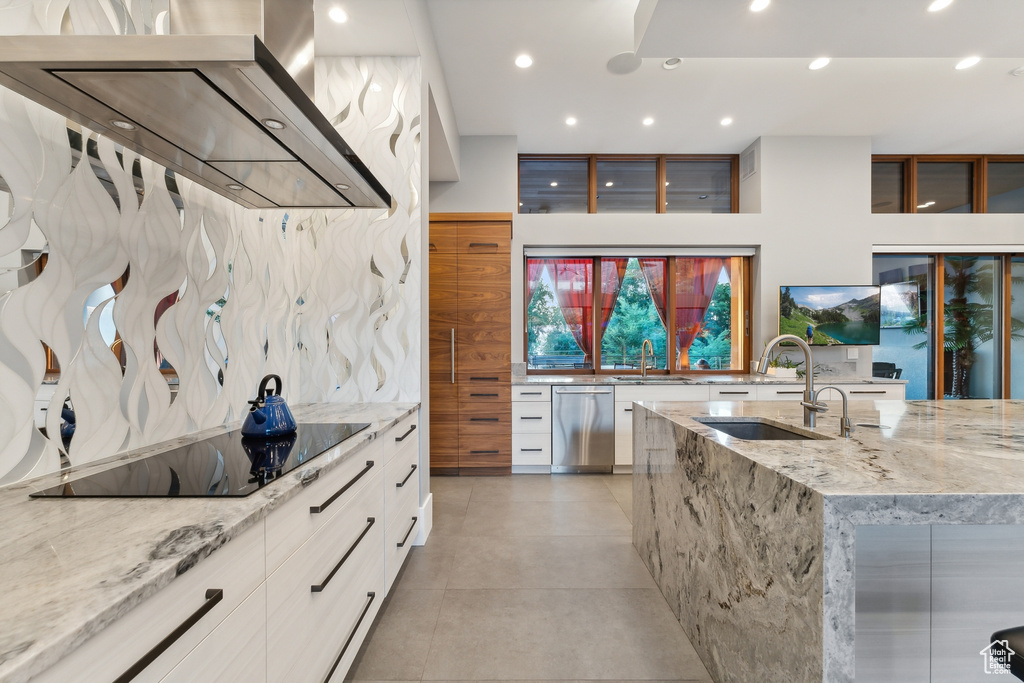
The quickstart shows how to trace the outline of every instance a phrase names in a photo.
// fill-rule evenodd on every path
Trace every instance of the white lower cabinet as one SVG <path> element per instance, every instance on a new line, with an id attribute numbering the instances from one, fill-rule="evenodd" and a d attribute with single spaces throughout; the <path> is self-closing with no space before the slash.
<path id="1" fill-rule="evenodd" d="M 345 658 L 353 655 L 349 635 L 355 631 L 363 596 L 373 592 L 377 598 L 370 610 L 374 613 L 384 594 L 382 546 L 384 535 L 383 473 L 378 473 L 361 487 L 352 499 L 315 533 L 267 579 L 267 639 L 268 681 L 324 681 L 332 669 L 346 671 Z"/>
<path id="2" fill-rule="evenodd" d="M 815 391 L 825 386 L 835 386 L 845 391 L 850 400 L 902 400 L 905 396 L 905 384 L 871 384 L 863 383 L 853 384 L 829 383 L 819 380 L 815 381 Z M 805 385 L 801 383 L 788 385 L 782 384 L 760 385 L 756 387 L 756 398 L 760 401 L 790 400 L 797 401 L 802 400 Z M 824 391 L 820 394 L 820 398 L 825 401 L 842 399 L 837 392 Z"/>
<path id="3" fill-rule="evenodd" d="M 215 681 L 219 683 L 266 683 L 267 672 L 266 584 L 260 586 L 195 648 L 163 679 L 163 683 L 194 683 L 198 681 Z"/>
<path id="4" fill-rule="evenodd" d="M 74 681 L 118 681 L 184 683 L 275 683 L 343 681 L 393 581 L 400 571 L 419 528 L 419 461 L 418 414 L 413 412 L 330 471 L 319 476 L 253 526 L 126 613 L 33 680 L 47 683 Z M 320 457 L 339 457 L 336 451 Z"/>
<path id="5" fill-rule="evenodd" d="M 129 672 L 138 672 L 131 680 L 139 682 L 160 681 L 256 590 L 265 580 L 265 552 L 263 523 L 257 523 L 117 620 L 33 680 L 43 682 L 66 683 L 70 681 L 116 681 Z M 191 681 L 215 683 L 222 679 L 203 672 Z M 162 644 L 166 645 L 157 656 L 149 658 L 150 652 Z"/>
<path id="6" fill-rule="evenodd" d="M 512 395 L 512 467 L 551 467 L 551 439 L 552 427 L 551 404 L 551 385 L 514 385 Z"/>
<path id="7" fill-rule="evenodd" d="M 633 454 L 632 433 L 633 429 L 632 420 L 633 401 L 689 401 L 706 402 L 711 399 L 709 385 L 667 384 L 656 385 L 632 385 L 615 387 L 615 466 L 631 466 Z"/>

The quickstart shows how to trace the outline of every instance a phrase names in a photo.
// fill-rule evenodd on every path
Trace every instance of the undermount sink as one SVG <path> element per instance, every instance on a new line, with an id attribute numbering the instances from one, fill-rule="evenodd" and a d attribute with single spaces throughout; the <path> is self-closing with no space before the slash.
<path id="1" fill-rule="evenodd" d="M 692 383 L 694 379 L 680 376 L 663 376 L 665 375 L 642 377 L 635 375 L 629 375 L 625 376 L 614 376 L 612 380 L 637 384 L 660 383 L 668 383 L 683 384 Z"/>
<path id="2" fill-rule="evenodd" d="M 794 431 L 757 418 L 740 419 L 736 418 L 693 418 L 698 422 L 738 439 L 749 440 L 802 440 L 825 439 L 830 438 L 819 435 Z"/>

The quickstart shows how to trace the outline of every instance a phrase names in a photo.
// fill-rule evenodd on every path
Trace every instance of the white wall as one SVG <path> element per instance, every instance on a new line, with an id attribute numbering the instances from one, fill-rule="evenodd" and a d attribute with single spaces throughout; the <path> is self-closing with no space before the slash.
<path id="1" fill-rule="evenodd" d="M 465 212 L 515 212 L 518 202 L 518 161 L 517 138 L 513 136 L 468 136 L 460 139 L 461 180 L 457 182 L 431 182 L 429 212 L 434 213 Z"/>
<path id="2" fill-rule="evenodd" d="M 714 214 L 584 214 L 514 215 L 511 319 L 513 340 L 523 339 L 523 287 L 523 246 L 748 246 L 758 248 L 752 273 L 754 302 L 752 320 L 755 352 L 777 332 L 779 285 L 856 284 L 872 282 L 872 254 L 876 249 L 918 251 L 924 248 L 940 250 L 970 243 L 1005 251 L 1024 251 L 1024 216 L 1011 214 L 904 214 L 871 214 L 871 140 L 867 137 L 767 137 L 760 139 L 759 171 L 743 187 L 755 182 L 760 192 L 760 213 Z M 486 156 L 465 154 L 472 138 L 463 138 L 463 181 L 446 186 L 444 208 L 439 208 L 434 183 L 429 211 L 506 210 L 495 203 L 484 206 L 453 198 L 485 197 L 516 190 L 515 178 L 495 178 L 494 165 L 509 169 L 517 164 L 515 150 L 488 144 Z M 846 349 L 819 349 L 816 359 L 829 363 L 846 363 Z M 857 375 L 870 375 L 871 348 L 862 348 L 855 366 Z M 513 363 L 525 360 L 521 343 L 513 343 Z M 492 182 L 506 183 L 502 188 L 489 187 Z M 747 211 L 757 209 L 741 200 Z"/>

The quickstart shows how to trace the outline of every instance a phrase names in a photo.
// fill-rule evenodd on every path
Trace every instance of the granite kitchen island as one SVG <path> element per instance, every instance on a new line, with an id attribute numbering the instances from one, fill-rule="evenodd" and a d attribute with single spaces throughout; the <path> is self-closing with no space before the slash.
<path id="1" fill-rule="evenodd" d="M 718 681 L 854 681 L 873 680 L 985 680 L 980 652 L 993 630 L 1024 624 L 1024 604 L 1016 605 L 1024 556 L 1024 401 L 884 401 L 851 403 L 850 416 L 855 426 L 851 439 L 839 437 L 837 399 L 812 431 L 803 427 L 800 405 L 761 402 L 663 403 L 635 404 L 633 542 L 712 676 Z M 816 437 L 807 440 L 753 441 L 729 436 L 694 417 L 766 421 Z M 984 595 L 994 593 L 998 601 L 986 607 Z"/>

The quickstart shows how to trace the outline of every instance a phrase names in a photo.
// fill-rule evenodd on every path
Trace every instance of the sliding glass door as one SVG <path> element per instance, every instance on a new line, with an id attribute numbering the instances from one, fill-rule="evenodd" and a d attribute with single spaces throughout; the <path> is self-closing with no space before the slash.
<path id="1" fill-rule="evenodd" d="M 886 255 L 873 256 L 874 283 L 881 285 L 881 322 L 880 345 L 874 348 L 873 359 L 877 372 L 873 373 L 880 376 L 898 372 L 899 378 L 907 380 L 906 399 L 928 399 L 934 397 L 935 341 L 934 303 L 935 297 L 935 257 L 931 255 Z"/>

